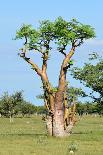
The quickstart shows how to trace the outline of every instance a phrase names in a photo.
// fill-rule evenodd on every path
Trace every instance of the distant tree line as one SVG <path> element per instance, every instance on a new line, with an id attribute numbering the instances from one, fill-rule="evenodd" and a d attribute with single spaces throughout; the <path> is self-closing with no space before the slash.
<path id="1" fill-rule="evenodd" d="M 10 122 L 14 121 L 13 120 L 13 117 L 20 116 L 25 117 L 23 116 L 28 116 L 28 117 L 34 114 L 41 114 L 46 113 L 46 111 L 44 107 L 42 106 L 38 106 L 34 105 L 31 103 L 24 100 L 23 96 L 23 92 L 21 91 L 17 92 L 16 92 L 11 95 L 8 94 L 8 92 L 5 92 L 0 98 L 0 113 L 1 117 L 8 117 L 10 118 Z"/>
<path id="2" fill-rule="evenodd" d="M 98 107 L 98 104 L 94 103 L 88 103 L 90 102 L 83 103 L 79 102 L 78 104 L 77 102 L 77 109 L 76 110 L 80 117 L 81 116 L 84 114 L 87 114 L 85 115 L 90 114 L 99 114 L 100 116 L 103 115 L 103 109 L 101 113 L 101 108 Z"/>
<path id="3" fill-rule="evenodd" d="M 23 96 L 23 92 L 21 91 L 17 91 L 19 92 L 16 92 L 11 95 L 8 94 L 8 92 L 4 92 L 2 96 L 0 98 L 0 113 L 1 117 L 5 117 L 10 118 L 10 122 L 13 122 L 13 117 L 30 117 L 31 115 L 38 114 L 47 114 L 47 111 L 45 107 L 43 106 L 37 106 L 31 103 L 26 101 Z M 73 101 L 77 102 L 76 103 L 76 113 L 80 115 L 81 117 L 84 114 L 91 114 L 96 113 L 100 115 L 102 115 L 103 113 L 103 109 L 101 109 L 101 105 L 100 107 L 98 103 L 88 103 L 90 102 L 83 103 L 78 101 L 78 97 L 84 97 L 86 96 L 82 89 L 71 87 L 67 90 L 67 98 L 69 102 L 70 100 L 72 104 Z M 41 99 L 44 97 L 41 95 L 40 95 L 37 97 Z M 70 102 L 68 104 L 68 106 L 70 106 Z"/>

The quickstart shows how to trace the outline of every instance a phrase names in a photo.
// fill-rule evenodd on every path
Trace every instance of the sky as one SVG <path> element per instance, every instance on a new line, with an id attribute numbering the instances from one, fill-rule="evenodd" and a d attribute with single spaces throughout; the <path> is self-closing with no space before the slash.
<path id="1" fill-rule="evenodd" d="M 13 38 L 15 38 L 16 31 L 18 30 L 23 23 L 27 24 L 31 24 L 37 28 L 39 24 L 39 21 L 47 19 L 54 21 L 57 17 L 62 16 L 66 20 L 70 20 L 75 17 L 79 21 L 85 24 L 88 24 L 95 28 L 96 35 L 96 39 L 86 41 L 81 47 L 77 49 L 75 54 L 73 58 L 75 61 L 75 65 L 81 67 L 88 59 L 88 54 L 93 52 L 97 52 L 101 54 L 103 53 L 103 0 L 84 0 L 86 1 L 80 0 L 14 0 L 0 0 L 0 97 L 3 92 L 7 91 L 11 93 L 22 90 L 24 90 L 24 96 L 26 100 L 31 102 L 34 104 L 39 105 L 43 104 L 43 101 L 37 99 L 36 96 L 41 93 L 42 93 L 41 84 L 40 80 L 36 73 L 31 70 L 30 66 L 23 61 L 18 55 L 18 50 L 22 47 L 23 41 L 14 41 Z M 48 73 L 50 81 L 52 82 L 54 86 L 57 86 L 58 81 L 58 77 L 60 66 L 61 61 L 62 63 L 62 56 L 55 54 L 51 54 L 51 58 L 48 63 Z M 70 82 L 70 86 L 81 87 L 79 83 L 72 79 L 69 75 L 67 77 Z M 40 60 L 39 59 L 39 54 L 34 57 L 36 63 L 39 64 Z"/>

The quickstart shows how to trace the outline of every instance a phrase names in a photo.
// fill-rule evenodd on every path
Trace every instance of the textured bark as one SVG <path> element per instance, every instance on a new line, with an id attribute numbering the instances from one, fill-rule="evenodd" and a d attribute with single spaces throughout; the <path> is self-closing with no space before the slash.
<path id="1" fill-rule="evenodd" d="M 49 81 L 46 73 L 42 75 L 41 79 L 43 84 L 44 94 L 45 99 L 44 99 L 47 110 L 52 113 L 54 112 L 54 94 L 53 94 L 51 85 Z"/>
<path id="2" fill-rule="evenodd" d="M 53 128 L 53 135 L 57 137 L 63 137 L 65 135 L 64 124 L 64 114 L 63 99 L 63 93 L 61 92 L 57 92 L 55 98 L 55 104 L 54 113 Z"/>
<path id="3" fill-rule="evenodd" d="M 47 116 L 46 124 L 48 135 L 53 136 L 53 116 Z"/>
<path id="4" fill-rule="evenodd" d="M 63 92 L 57 92 L 55 98 L 55 105 L 54 112 L 53 127 L 53 136 L 60 137 L 68 136 L 71 132 L 72 129 L 74 125 L 74 107 L 68 109 L 67 107 L 64 107 L 64 96 Z"/>
<path id="5" fill-rule="evenodd" d="M 53 128 L 53 136 L 60 137 L 66 136 L 65 135 L 64 125 L 63 114 L 63 110 L 56 109 L 54 115 Z"/>

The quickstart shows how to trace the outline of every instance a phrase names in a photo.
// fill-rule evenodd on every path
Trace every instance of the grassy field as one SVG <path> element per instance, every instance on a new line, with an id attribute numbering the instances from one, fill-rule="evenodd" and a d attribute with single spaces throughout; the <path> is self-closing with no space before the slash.
<path id="1" fill-rule="evenodd" d="M 69 155 L 69 153 L 68 149 L 71 145 L 72 143 L 77 146 L 77 150 L 78 149 L 75 153 L 75 155 L 103 155 L 103 118 L 90 116 L 86 116 L 80 119 L 77 123 L 73 130 L 73 132 L 69 137 L 63 138 L 58 138 L 48 137 L 46 131 L 45 126 L 45 122 L 42 121 L 40 117 L 36 116 L 34 117 L 36 118 L 16 118 L 14 119 L 14 123 L 10 124 L 9 119 L 5 118 L 0 118 L 0 155 Z"/>

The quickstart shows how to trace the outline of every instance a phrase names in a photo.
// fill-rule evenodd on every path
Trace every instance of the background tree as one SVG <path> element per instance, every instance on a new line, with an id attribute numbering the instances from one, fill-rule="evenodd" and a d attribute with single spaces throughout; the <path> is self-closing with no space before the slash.
<path id="1" fill-rule="evenodd" d="M 93 53 L 89 59 L 89 60 L 93 60 L 88 63 L 85 63 L 83 67 L 81 68 L 77 68 L 77 67 L 72 70 L 72 74 L 75 79 L 80 80 L 80 82 L 84 84 L 87 87 L 91 89 L 91 93 L 88 96 L 92 98 L 95 103 L 97 103 L 97 108 L 99 113 L 102 114 L 103 110 L 103 58 L 98 55 L 97 53 Z M 95 94 L 98 93 L 98 95 Z"/>
<path id="2" fill-rule="evenodd" d="M 11 95 L 8 94 L 8 92 L 5 92 L 1 98 L 0 103 L 1 114 L 8 117 L 9 115 L 10 119 L 10 123 L 13 122 L 13 116 L 18 112 L 17 109 L 17 105 L 20 103 L 18 102 L 22 102 L 23 98 L 22 96 L 22 92 L 16 92 L 15 94 Z"/>
<path id="3" fill-rule="evenodd" d="M 24 118 L 25 115 L 29 117 L 33 114 L 37 112 L 37 107 L 36 106 L 32 104 L 27 102 L 24 100 L 24 101 L 20 103 L 18 107 L 19 111 L 22 115 Z"/>
<path id="4" fill-rule="evenodd" d="M 97 104 L 92 103 L 88 102 L 85 103 L 79 102 L 77 104 L 77 109 L 76 110 L 80 117 L 81 116 L 84 114 L 97 114 L 98 113 Z"/>
<path id="5" fill-rule="evenodd" d="M 71 102 L 77 102 L 79 97 L 86 97 L 87 96 L 83 90 L 80 88 L 71 87 L 67 88 L 67 95 L 69 104 Z"/>
<path id="6" fill-rule="evenodd" d="M 65 20 L 61 17 L 59 17 L 53 22 L 46 20 L 41 22 L 39 27 L 36 31 L 31 25 L 24 25 L 17 31 L 16 35 L 16 39 L 21 39 L 25 40 L 24 43 L 22 50 L 21 48 L 20 57 L 21 57 L 29 64 L 30 64 L 32 68 L 40 77 L 43 85 L 44 95 L 45 96 L 44 100 L 46 107 L 49 112 L 47 122 L 48 131 L 50 135 L 59 136 L 66 136 L 68 131 L 69 133 L 73 124 L 69 125 L 65 128 L 64 127 L 65 122 L 64 121 L 64 95 L 66 91 L 66 77 L 67 71 L 70 66 L 70 62 L 72 57 L 75 52 L 76 48 L 83 44 L 83 42 L 87 39 L 95 37 L 94 29 L 89 25 L 85 25 L 79 22 L 75 19 L 73 19 L 69 22 Z M 48 78 L 47 73 L 47 63 L 48 59 L 50 56 L 50 51 L 54 49 L 53 48 L 52 46 L 54 42 L 57 47 L 57 52 L 61 53 L 64 57 L 62 62 L 60 71 L 58 84 L 57 91 L 55 94 L 53 91 L 52 86 Z M 27 57 L 28 50 L 29 51 L 33 51 L 41 53 L 42 64 L 42 68 L 38 67 L 38 66 L 31 58 Z M 70 47 L 67 46 L 70 45 Z M 69 53 L 68 51 L 69 48 Z"/>

